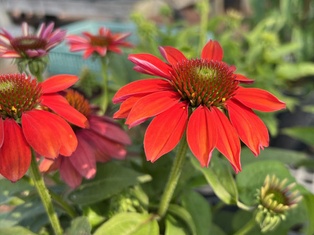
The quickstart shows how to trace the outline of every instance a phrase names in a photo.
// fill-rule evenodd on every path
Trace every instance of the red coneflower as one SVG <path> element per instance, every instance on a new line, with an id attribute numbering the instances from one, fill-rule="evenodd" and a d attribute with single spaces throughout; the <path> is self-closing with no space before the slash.
<path id="1" fill-rule="evenodd" d="M 17 181 L 26 173 L 30 165 L 31 159 L 31 148 L 40 155 L 49 158 L 55 158 L 60 154 L 66 156 L 70 156 L 75 150 L 77 146 L 77 139 L 73 131 L 68 122 L 72 123 L 83 128 L 85 127 L 87 120 L 85 116 L 69 105 L 65 98 L 57 93 L 73 85 L 79 79 L 75 76 L 69 75 L 60 75 L 49 78 L 40 84 L 34 79 L 23 74 L 7 74 L 5 75 L 0 75 L 0 88 L 1 92 L 0 101 L 0 174 L 12 181 Z"/>
<path id="2" fill-rule="evenodd" d="M 250 148 L 255 155 L 259 154 L 261 148 L 268 146 L 269 142 L 268 130 L 260 118 L 251 109 L 267 112 L 275 111 L 285 108 L 285 104 L 279 100 L 275 96 L 264 90 L 256 88 L 245 88 L 240 86 L 241 81 L 250 84 L 251 80 L 242 75 L 234 73 L 237 68 L 228 65 L 222 61 L 223 55 L 223 50 L 218 42 L 210 40 L 204 47 L 201 54 L 201 58 L 187 59 L 179 50 L 168 46 L 159 48 L 162 55 L 168 63 L 164 62 L 151 54 L 133 54 L 128 57 L 135 65 L 134 69 L 139 72 L 160 77 L 153 79 L 147 79 L 133 82 L 121 88 L 112 99 L 114 103 L 122 103 L 119 110 L 115 113 L 114 118 L 126 118 L 126 123 L 130 128 L 136 126 L 154 116 L 146 131 L 144 139 L 144 147 L 147 160 L 154 162 L 160 157 L 175 148 L 186 131 L 186 138 L 190 149 L 203 167 L 209 164 L 213 149 L 217 148 L 229 161 L 237 173 L 241 170 L 240 155 L 240 139 Z"/>
<path id="3" fill-rule="evenodd" d="M 132 47 L 133 45 L 125 40 L 131 33 L 113 33 L 108 29 L 104 27 L 100 27 L 98 34 L 94 35 L 88 32 L 82 32 L 82 36 L 76 35 L 70 35 L 66 37 L 66 39 L 70 47 L 70 51 L 73 52 L 80 51 L 84 51 L 83 58 L 88 58 L 94 53 L 99 54 L 102 58 L 106 55 L 109 50 L 115 53 L 122 53 L 120 47 Z"/>

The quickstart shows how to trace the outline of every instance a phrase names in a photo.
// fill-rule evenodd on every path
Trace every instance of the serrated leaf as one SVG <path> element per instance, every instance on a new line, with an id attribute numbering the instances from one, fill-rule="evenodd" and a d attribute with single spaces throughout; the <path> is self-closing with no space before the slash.
<path id="1" fill-rule="evenodd" d="M 70 200 L 78 204 L 83 205 L 95 203 L 108 198 L 120 192 L 126 188 L 138 183 L 137 179 L 141 174 L 137 172 L 118 164 L 114 162 L 111 162 L 100 165 L 97 170 L 97 174 L 94 179 L 88 181 L 70 193 L 69 196 Z"/>
<path id="2" fill-rule="evenodd" d="M 159 227 L 157 221 L 152 214 L 141 214 L 131 212 L 133 213 L 121 213 L 114 216 L 109 220 L 102 225 L 95 231 L 94 235 L 103 235 L 107 234 L 122 235 L 159 235 Z"/>
<path id="3" fill-rule="evenodd" d="M 191 233 L 191 234 L 196 235 L 197 235 L 196 230 L 196 228 L 192 217 L 189 213 L 185 208 L 178 205 L 170 204 L 168 209 L 168 213 L 172 214 L 173 215 L 177 218 L 181 219 L 187 226 Z"/>
<path id="4" fill-rule="evenodd" d="M 187 190 L 182 196 L 182 203 L 185 209 L 188 211 L 192 218 L 194 222 L 196 230 L 196 234 L 199 235 L 209 235 L 209 232 L 212 225 L 212 218 L 210 206 L 208 201 L 198 193 L 192 190 Z"/>
<path id="5" fill-rule="evenodd" d="M 78 217 L 71 221 L 71 225 L 70 227 L 65 234 L 66 235 L 91 235 L 91 227 L 86 217 Z"/>
<path id="6" fill-rule="evenodd" d="M 186 235 L 187 233 L 187 232 L 184 228 L 185 226 L 181 223 L 183 222 L 179 220 L 172 216 L 168 214 L 165 219 L 165 235 Z"/>
<path id="7" fill-rule="evenodd" d="M 299 140 L 311 146 L 314 146 L 314 127 L 292 127 L 290 128 L 285 128 L 281 131 L 285 134 L 291 137 Z"/>
<path id="8" fill-rule="evenodd" d="M 249 205 L 253 205 L 256 201 L 256 194 L 257 190 L 262 186 L 267 175 L 272 175 L 272 174 L 276 175 L 280 179 L 288 178 L 289 182 L 295 181 L 287 167 L 283 163 L 276 161 L 269 160 L 267 161 L 260 161 L 249 164 L 243 167 L 242 171 L 236 176 L 236 180 L 239 192 L 240 200 Z"/>
<path id="9" fill-rule="evenodd" d="M 207 181 L 212 188 L 215 193 L 224 203 L 229 204 L 236 204 L 238 200 L 238 193 L 234 178 L 231 173 L 230 169 L 226 166 L 223 161 L 216 156 L 213 156 L 211 160 L 210 164 L 208 168 L 204 168 L 200 166 L 199 162 L 194 158 L 190 158 L 195 168 L 202 172 Z"/>
<path id="10" fill-rule="evenodd" d="M 3 235 L 36 235 L 36 234 L 32 232 L 25 228 L 21 227 L 11 227 L 9 228 L 0 228 L 0 234 Z"/>

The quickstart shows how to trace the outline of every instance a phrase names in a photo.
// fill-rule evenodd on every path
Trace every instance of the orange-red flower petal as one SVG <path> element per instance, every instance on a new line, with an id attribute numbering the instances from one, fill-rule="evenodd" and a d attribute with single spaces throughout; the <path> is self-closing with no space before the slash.
<path id="1" fill-rule="evenodd" d="M 42 92 L 43 94 L 52 93 L 58 92 L 64 90 L 68 88 L 74 84 L 78 81 L 78 77 L 73 75 L 69 75 L 61 74 L 63 75 L 58 75 L 52 76 L 41 83 Z"/>
<path id="2" fill-rule="evenodd" d="M 228 111 L 231 123 L 237 131 L 240 138 L 251 150 L 255 156 L 259 155 L 261 148 L 268 147 L 269 143 L 269 136 L 267 128 L 261 119 L 249 108 L 243 105 L 239 102 L 229 101 L 228 104 Z"/>
<path id="3" fill-rule="evenodd" d="M 217 132 L 215 120 L 212 113 L 208 108 L 203 106 L 199 106 L 198 108 L 194 110 L 189 119 L 187 130 L 187 141 L 189 145 L 190 149 L 194 155 L 199 161 L 203 167 L 208 165 L 211 158 L 212 152 L 216 145 L 217 141 Z"/>
<path id="4" fill-rule="evenodd" d="M 126 121 L 126 123 L 130 128 L 143 122 L 149 118 L 159 114 L 175 105 L 176 104 L 180 101 L 181 97 L 178 93 L 171 91 L 162 91 L 160 92 L 156 92 L 143 97 L 143 98 L 139 99 L 134 105 L 131 110 Z"/>
<path id="5" fill-rule="evenodd" d="M 77 146 L 77 139 L 71 127 L 65 120 L 58 116 L 49 112 L 41 110 L 34 110 L 26 112 L 22 115 L 22 122 L 23 132 L 25 137 L 27 141 L 34 150 L 41 155 L 45 157 L 52 158 L 56 158 L 60 154 L 67 156 L 71 155 L 75 150 Z"/>
<path id="6" fill-rule="evenodd" d="M 4 139 L 4 122 L 2 118 L 0 118 L 0 149 L 2 147 Z"/>
<path id="7" fill-rule="evenodd" d="M 77 126 L 84 128 L 87 126 L 87 118 L 81 113 L 71 106 L 68 102 L 63 96 L 56 94 L 49 94 L 47 95 L 43 95 L 42 97 L 41 104 L 46 106 L 69 122 Z"/>
<path id="8" fill-rule="evenodd" d="M 211 60 L 216 60 L 221 61 L 223 57 L 223 50 L 219 43 L 216 41 L 210 40 L 204 47 L 202 50 L 201 54 L 201 58 Z"/>
<path id="9" fill-rule="evenodd" d="M 125 101 L 125 100 L 134 95 L 142 95 L 142 96 L 150 93 L 169 90 L 173 90 L 173 89 L 169 82 L 165 80 L 161 79 L 146 79 L 144 80 L 140 80 L 132 82 L 124 86 L 117 91 L 113 98 L 113 103 L 117 103 Z"/>
<path id="10" fill-rule="evenodd" d="M 31 153 L 30 148 L 24 137 L 20 126 L 14 120 L 10 119 L 4 119 L 4 132 L 5 134 L 3 143 L 0 149 L 0 174 L 11 181 L 15 182 L 24 176 L 28 169 L 30 165 L 31 161 Z"/>
<path id="11" fill-rule="evenodd" d="M 170 65 L 168 65 L 161 60 L 157 57 L 150 54 L 130 54 L 128 57 L 129 60 L 133 62 L 136 66 L 133 68 L 137 71 L 148 74 L 153 75 L 160 76 L 166 78 L 170 78 L 170 72 L 172 69 Z"/>
<path id="12" fill-rule="evenodd" d="M 268 91 L 257 88 L 247 88 L 239 87 L 235 94 L 234 98 L 240 101 L 241 103 L 250 108 L 253 109 L 265 112 L 269 112 L 276 111 L 282 109 L 286 107 L 285 103 L 281 101 L 276 97 L 270 93 Z"/>
<path id="13" fill-rule="evenodd" d="M 147 160 L 154 162 L 163 155 L 173 150 L 178 143 L 182 137 L 185 131 L 187 123 L 188 117 L 188 107 L 186 103 L 180 102 L 175 105 L 170 109 L 158 115 L 152 120 L 147 129 L 145 134 L 144 141 L 144 148 Z"/>
<path id="14" fill-rule="evenodd" d="M 162 55 L 171 65 L 175 65 L 178 62 L 183 60 L 187 60 L 183 53 L 175 48 L 169 46 L 165 46 L 163 47 L 159 47 L 159 49 Z"/>
<path id="15" fill-rule="evenodd" d="M 229 161 L 233 167 L 237 174 L 240 170 L 241 172 L 240 153 L 241 150 L 240 145 L 240 141 L 237 133 L 235 129 L 231 124 L 229 120 L 218 108 L 214 107 L 212 107 L 212 111 L 215 121 L 218 133 L 219 133 L 219 137 L 217 141 L 216 147 Z"/>

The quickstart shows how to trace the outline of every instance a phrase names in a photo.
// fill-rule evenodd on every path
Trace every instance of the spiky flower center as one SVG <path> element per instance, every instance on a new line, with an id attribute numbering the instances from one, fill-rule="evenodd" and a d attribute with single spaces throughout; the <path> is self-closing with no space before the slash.
<path id="1" fill-rule="evenodd" d="M 12 47 L 17 51 L 23 54 L 26 54 L 26 51 L 29 50 L 41 50 L 39 49 L 45 50 L 45 49 L 47 45 L 47 40 L 43 39 L 44 38 L 39 38 L 35 36 L 24 36 L 20 37 L 17 37 L 12 39 L 11 42 Z"/>
<path id="2" fill-rule="evenodd" d="M 66 94 L 65 97 L 71 106 L 73 107 L 85 116 L 87 117 L 90 115 L 91 111 L 90 105 L 88 101 L 85 99 L 83 95 L 76 91 L 71 89 L 69 89 Z"/>
<path id="3" fill-rule="evenodd" d="M 18 121 L 23 113 L 23 112 L 32 110 L 38 106 L 40 102 L 41 92 L 41 88 L 40 84 L 38 84 L 36 80 L 29 77 L 27 77 L 23 74 L 7 74 L 3 75 L 0 75 L 0 114 L 2 119 L 9 118 L 13 118 Z"/>
<path id="4" fill-rule="evenodd" d="M 94 36 L 90 36 L 90 44 L 93 46 L 105 47 L 109 45 L 110 45 L 111 41 L 112 40 L 108 37 L 103 36 L 99 35 L 92 35 Z"/>
<path id="5" fill-rule="evenodd" d="M 221 107 L 229 99 L 233 96 L 238 86 L 239 82 L 235 80 L 235 76 L 232 69 L 225 63 L 221 61 L 217 61 L 201 59 L 193 59 L 189 60 L 184 60 L 178 63 L 173 67 L 174 71 L 173 77 L 170 82 L 181 95 L 183 100 L 187 100 L 192 107 L 198 107 L 200 104 L 208 107 L 212 106 Z"/>

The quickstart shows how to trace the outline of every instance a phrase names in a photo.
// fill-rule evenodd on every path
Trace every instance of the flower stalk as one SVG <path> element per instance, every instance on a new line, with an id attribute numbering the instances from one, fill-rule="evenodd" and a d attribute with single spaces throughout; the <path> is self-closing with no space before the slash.
<path id="1" fill-rule="evenodd" d="M 109 81 L 108 74 L 108 62 L 109 62 L 106 56 L 104 57 L 100 57 L 101 63 L 101 68 L 103 80 L 103 93 L 100 106 L 103 114 L 105 113 L 108 106 L 109 101 L 108 84 L 108 79 Z"/>
<path id="2" fill-rule="evenodd" d="M 185 135 L 184 135 L 181 140 L 179 144 L 175 158 L 171 169 L 170 174 L 161 199 L 158 210 L 158 215 L 159 215 L 161 219 L 166 213 L 173 195 L 180 177 L 184 164 L 188 147 L 188 146 Z"/>
<path id="3" fill-rule="evenodd" d="M 55 235 L 61 235 L 63 234 L 61 226 L 58 218 L 53 206 L 52 202 L 51 197 L 45 184 L 43 178 L 40 173 L 39 170 L 36 159 L 35 153 L 32 149 L 32 158 L 30 170 L 30 175 L 37 190 L 50 221 L 52 227 L 54 231 Z"/>
<path id="4" fill-rule="evenodd" d="M 241 229 L 234 234 L 235 235 L 245 235 L 247 234 L 255 227 L 256 223 L 254 219 L 254 218 L 250 220 L 241 228 Z"/>

